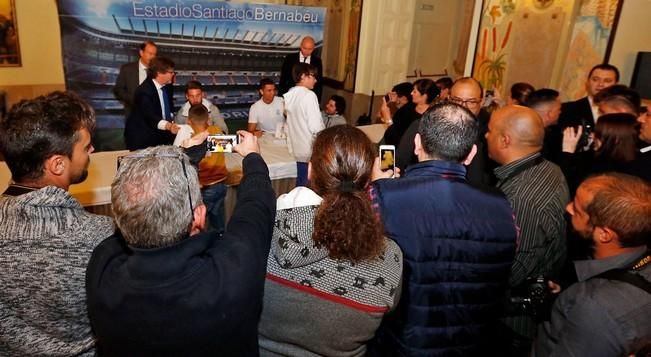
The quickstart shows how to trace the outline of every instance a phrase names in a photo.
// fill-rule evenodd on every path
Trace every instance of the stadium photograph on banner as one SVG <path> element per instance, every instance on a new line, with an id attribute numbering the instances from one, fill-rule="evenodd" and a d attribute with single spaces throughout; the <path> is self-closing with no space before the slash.
<path id="1" fill-rule="evenodd" d="M 140 45 L 145 41 L 153 41 L 158 49 L 158 55 L 173 59 L 175 66 L 173 105 L 176 111 L 185 101 L 184 87 L 189 80 L 201 81 L 207 99 L 217 106 L 227 122 L 247 119 L 249 106 L 259 99 L 257 87 L 261 78 L 268 77 L 278 82 L 283 59 L 286 55 L 298 51 L 303 36 L 310 36 L 315 39 L 317 52 L 322 47 L 326 8 L 208 1 L 84 0 L 58 0 L 58 8 L 60 21 L 66 88 L 78 93 L 92 104 L 97 114 L 96 146 L 99 151 L 124 149 L 122 135 L 125 122 L 125 107 L 112 93 L 121 65 L 138 61 Z"/>

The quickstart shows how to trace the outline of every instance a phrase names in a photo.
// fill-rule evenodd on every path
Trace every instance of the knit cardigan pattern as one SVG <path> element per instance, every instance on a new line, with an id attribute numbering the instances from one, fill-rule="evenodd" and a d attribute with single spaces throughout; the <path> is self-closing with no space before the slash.
<path id="1" fill-rule="evenodd" d="M 0 197 L 0 314 L 0 356 L 25 355 L 76 355 L 93 352 L 94 342 L 86 310 L 85 281 L 85 270 L 92 251 L 99 243 L 114 232 L 112 218 L 90 214 L 65 190 L 51 186 L 15 197 L 5 196 Z"/>

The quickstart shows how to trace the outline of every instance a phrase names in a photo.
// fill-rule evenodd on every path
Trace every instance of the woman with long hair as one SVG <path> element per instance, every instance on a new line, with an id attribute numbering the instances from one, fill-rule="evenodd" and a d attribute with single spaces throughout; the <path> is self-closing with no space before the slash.
<path id="1" fill-rule="evenodd" d="M 576 153 L 577 146 L 583 133 L 582 127 L 574 128 L 566 128 L 563 133 L 563 153 L 561 165 L 571 191 L 574 192 L 582 180 L 592 174 L 601 173 L 611 171 L 634 174 L 631 170 L 631 164 L 635 159 L 637 151 L 637 118 L 633 115 L 626 113 L 614 113 L 600 116 L 595 126 L 595 130 L 592 136 L 592 151 L 587 151 L 583 153 Z"/>
<path id="2" fill-rule="evenodd" d="M 363 132 L 351 126 L 342 125 L 324 129 L 316 137 L 309 166 L 309 187 L 299 187 L 278 198 L 276 221 L 268 260 L 264 299 L 259 330 L 260 355 L 304 355 L 308 354 L 357 356 L 365 354 L 367 341 L 373 337 L 385 313 L 395 307 L 400 294 L 400 284 L 402 272 L 402 254 L 396 243 L 384 236 L 382 225 L 372 207 L 366 189 L 371 179 L 371 174 L 376 155 L 375 147 Z"/>
<path id="3" fill-rule="evenodd" d="M 398 110 L 392 119 L 385 123 L 390 125 L 387 129 L 384 136 L 384 143 L 388 145 L 393 145 L 398 146 L 402 137 L 409 126 L 415 121 L 421 118 L 423 114 L 439 96 L 440 91 L 435 82 L 430 79 L 419 79 L 413 83 L 413 89 L 411 93 L 412 101 Z"/>

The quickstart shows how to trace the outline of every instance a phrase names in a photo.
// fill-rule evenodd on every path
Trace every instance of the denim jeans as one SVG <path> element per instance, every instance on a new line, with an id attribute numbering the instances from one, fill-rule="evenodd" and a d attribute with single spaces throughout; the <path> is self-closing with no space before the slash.
<path id="1" fill-rule="evenodd" d="M 206 216 L 208 223 L 208 228 L 223 234 L 225 227 L 225 211 L 224 204 L 227 188 L 225 184 L 221 183 L 217 183 L 209 186 L 204 187 L 201 191 L 203 201 L 206 206 L 207 213 Z"/>

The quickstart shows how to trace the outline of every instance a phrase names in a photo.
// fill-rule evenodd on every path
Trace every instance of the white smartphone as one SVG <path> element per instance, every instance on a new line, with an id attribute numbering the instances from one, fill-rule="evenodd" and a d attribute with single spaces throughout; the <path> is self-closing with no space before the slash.
<path id="1" fill-rule="evenodd" d="M 238 135 L 208 135 L 207 141 L 208 151 L 213 152 L 226 152 L 231 153 L 233 150 L 233 146 L 238 144 Z"/>
<path id="2" fill-rule="evenodd" d="M 380 168 L 382 171 L 393 170 L 394 174 L 392 177 L 395 177 L 395 145 L 380 145 L 379 149 L 380 163 Z"/>

